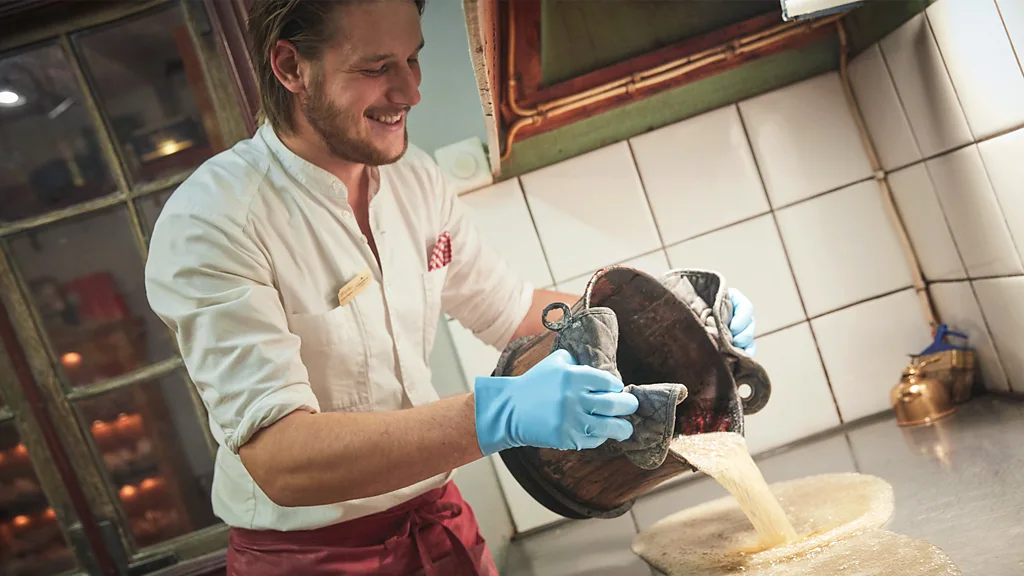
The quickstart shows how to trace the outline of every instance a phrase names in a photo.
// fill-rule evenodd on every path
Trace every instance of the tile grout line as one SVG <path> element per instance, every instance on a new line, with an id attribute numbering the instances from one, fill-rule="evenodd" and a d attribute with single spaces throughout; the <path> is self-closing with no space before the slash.
<path id="1" fill-rule="evenodd" d="M 928 156 L 922 154 L 921 158 L 910 163 L 898 165 L 890 169 L 882 169 L 887 176 L 900 171 L 944 157 L 963 150 L 972 146 L 976 146 L 1024 129 L 1024 124 L 1019 125 L 996 133 L 983 139 L 976 141 L 972 140 L 964 144 L 945 149 Z"/>
<path id="2" fill-rule="evenodd" d="M 921 159 L 911 163 L 904 167 L 888 170 L 882 169 L 887 175 L 893 171 L 916 165 L 919 162 L 923 163 L 925 160 L 925 155 L 922 148 L 919 137 L 914 129 L 908 113 L 906 104 L 901 94 L 897 83 L 881 44 L 881 40 L 875 43 L 878 49 L 886 75 L 896 95 L 898 104 L 909 129 L 918 153 Z"/>
<path id="3" fill-rule="evenodd" d="M 976 151 L 992 193 L 993 198 L 999 211 L 1002 216 L 1002 220 L 1006 229 L 1015 253 L 1017 254 L 1019 263 L 1024 267 L 1024 256 L 1018 246 L 1018 242 L 1024 243 L 1024 238 L 1015 238 L 1014 234 L 1007 215 L 1007 211 L 1003 208 L 1002 203 L 991 176 L 991 170 L 987 165 L 979 147 L 976 145 Z"/>
<path id="4" fill-rule="evenodd" d="M 711 229 L 672 243 L 664 245 L 664 250 L 677 247 L 688 242 L 706 237 L 713 234 L 724 231 L 735 226 L 748 223 L 754 220 L 768 215 L 772 212 L 770 208 L 769 210 L 755 214 L 727 224 Z"/>
<path id="5" fill-rule="evenodd" d="M 876 42 L 883 66 L 896 95 L 901 111 L 921 156 L 919 161 L 911 163 L 904 167 L 891 170 L 882 169 L 884 174 L 889 175 L 896 171 L 910 168 L 919 165 L 923 168 L 931 188 L 931 195 L 938 205 L 943 219 L 943 223 L 956 252 L 958 260 L 965 275 L 969 275 L 969 271 L 963 256 L 962 251 L 949 223 L 949 218 L 939 196 L 932 173 L 927 163 L 942 156 L 954 153 L 969 146 L 977 146 L 978 142 L 970 126 L 956 90 L 943 57 L 926 11 L 922 12 L 928 31 L 943 62 L 943 67 L 957 98 L 957 103 L 963 116 L 968 126 L 972 141 L 962 146 L 950 150 L 939 152 L 930 156 L 924 154 L 919 138 L 910 119 L 904 99 L 900 93 L 896 79 L 889 65 L 887 56 L 880 43 Z M 936 315 L 941 319 L 942 313 L 928 290 L 928 298 L 932 300 Z M 968 285 L 980 309 L 980 301 L 974 293 L 974 286 L 968 279 Z M 986 330 L 994 346 L 994 340 L 987 325 L 987 321 L 983 316 L 983 321 L 986 325 Z M 925 290 L 934 282 L 925 277 Z M 895 197 L 895 190 L 891 191 Z"/>
<path id="6" fill-rule="evenodd" d="M 873 174 L 870 176 L 856 180 L 828 190 L 814 194 L 810 196 L 791 202 L 781 206 L 772 206 L 772 211 L 775 212 L 785 210 L 795 206 L 801 205 L 806 203 L 846 189 L 855 186 L 869 182 L 873 182 L 875 178 Z"/>
<path id="7" fill-rule="evenodd" d="M 832 382 L 832 377 L 826 364 L 822 353 L 818 337 L 812 323 L 809 318 L 807 323 L 818 357 L 819 362 L 826 379 L 840 425 L 844 424 L 846 421 L 839 406 L 835 391 Z"/>
<path id="8" fill-rule="evenodd" d="M 776 335 L 784 331 L 797 327 L 810 321 L 805 318 L 796 322 L 785 325 L 762 333 L 755 336 L 755 340 L 761 338 L 763 338 L 771 336 Z"/>
<path id="9" fill-rule="evenodd" d="M 977 136 L 968 118 L 960 95 L 953 80 L 940 44 L 936 35 L 926 8 L 923 12 L 925 18 L 925 22 L 943 65 L 944 70 L 952 88 L 961 112 L 971 135 L 972 144 L 977 142 Z"/>
<path id="10" fill-rule="evenodd" d="M 943 205 L 933 174 L 928 165 L 929 160 L 921 162 L 923 168 L 931 188 L 932 196 L 939 207 L 946 230 L 954 247 L 959 262 L 965 275 L 970 276 L 970 272 L 958 241 L 952 229 L 946 209 Z M 941 319 L 941 311 L 935 310 L 938 314 Z M 977 146 L 973 142 L 967 146 Z M 929 281 L 925 277 L 926 287 Z M 967 149 L 966 145 L 960 149 Z M 950 155 L 955 152 L 949 152 Z"/>
<path id="11" fill-rule="evenodd" d="M 822 355 L 821 348 L 809 317 L 803 295 L 798 282 L 786 244 L 781 232 L 776 211 L 771 202 L 760 166 L 756 156 L 753 152 L 748 130 L 741 111 L 737 107 L 740 125 L 743 131 L 746 144 L 750 148 L 756 170 L 765 194 L 768 198 L 774 225 L 796 290 L 804 316 L 807 320 L 808 325 L 819 361 L 825 375 L 830 394 L 841 425 L 844 421 L 829 374 Z"/>
<path id="12" fill-rule="evenodd" d="M 589 278 L 599 270 L 607 266 L 614 266 L 621 265 L 628 261 L 653 255 L 659 252 L 665 252 L 664 246 L 624 259 L 620 261 L 605 265 L 600 268 L 562 280 L 561 283 L 570 283 L 585 278 Z M 667 252 L 666 254 L 666 262 L 667 260 Z M 556 284 L 560 281 L 556 280 Z"/>
<path id="13" fill-rule="evenodd" d="M 631 161 L 645 199 L 661 248 L 665 250 L 665 244 L 663 235 L 652 205 L 650 199 L 644 180 L 639 168 L 634 151 L 632 147 L 631 139 L 626 139 L 625 142 L 630 154 Z"/>
<path id="14" fill-rule="evenodd" d="M 971 129 L 958 94 L 953 83 L 930 22 L 926 13 L 922 12 L 931 37 L 943 63 L 943 68 L 957 99 L 957 105 L 971 133 L 971 138 L 969 142 L 929 155 L 924 154 L 919 137 L 916 132 L 907 112 L 907 107 L 901 94 L 895 77 L 888 63 L 888 59 L 880 43 L 885 39 L 876 41 L 874 45 L 878 47 L 880 56 L 887 75 L 896 95 L 901 111 L 917 147 L 920 158 L 907 164 L 895 166 L 890 169 L 883 169 L 887 175 L 958 151 L 969 146 L 980 144 L 1024 128 L 1024 124 L 1009 128 L 981 139 L 977 138 Z M 1024 72 L 1024 64 L 1018 60 Z M 1005 28 L 1005 19 L 1003 23 Z"/>
<path id="15" fill-rule="evenodd" d="M 891 290 L 858 300 L 818 314 L 814 316 L 808 317 L 808 321 L 818 320 L 830 315 L 843 311 L 877 300 L 895 295 L 915 288 L 912 284 L 908 284 L 899 288 Z"/>
<path id="16" fill-rule="evenodd" d="M 545 265 L 551 279 L 552 286 L 557 286 L 557 283 L 546 248 L 535 219 L 524 185 L 520 176 L 516 176 L 515 179 L 517 188 L 526 208 L 545 262 Z"/>
<path id="17" fill-rule="evenodd" d="M 1013 41 L 1007 24 L 998 0 L 996 0 L 994 3 L 1001 22 L 1002 24 L 1012 51 L 1018 63 L 1018 66 L 1021 70 L 1023 76 L 1024 74 L 1024 53 L 1018 51 Z"/>
<path id="18" fill-rule="evenodd" d="M 1014 379 L 1006 368 L 1002 353 L 995 337 L 990 327 L 990 323 L 985 313 L 984 307 L 981 304 L 981 300 L 977 293 L 974 281 L 969 281 L 968 286 L 981 314 L 981 319 L 994 351 L 1003 371 L 1007 379 L 1007 386 L 1011 392 L 1015 391 L 1014 383 Z"/>
<path id="19" fill-rule="evenodd" d="M 639 522 L 638 521 L 635 514 L 635 506 L 632 506 L 629 511 L 629 514 L 634 528 L 635 534 L 639 534 L 640 532 Z"/>
<path id="20" fill-rule="evenodd" d="M 985 333 L 992 345 L 994 351 L 1003 373 L 1007 379 L 1007 385 L 1010 390 L 1014 391 L 1014 380 L 1006 369 L 1002 359 L 1003 355 L 1000 351 L 995 336 L 991 329 L 989 321 L 981 304 L 981 300 L 978 295 L 975 283 L 981 281 L 1024 277 L 1024 274 L 1012 274 L 1010 275 L 1005 275 L 971 278 L 938 280 L 929 282 L 929 286 L 933 284 L 955 284 L 962 283 L 966 284 L 981 314 L 981 320 Z"/>
<path id="21" fill-rule="evenodd" d="M 990 275 L 970 277 L 969 275 L 962 278 L 940 279 L 929 281 L 929 284 L 945 284 L 992 280 L 1024 277 L 1024 273 L 1013 273 L 1009 274 Z"/>
<path id="22" fill-rule="evenodd" d="M 845 440 L 848 447 L 848 450 L 854 465 L 855 471 L 859 473 L 863 473 L 862 468 L 857 458 L 855 449 L 854 449 L 852 441 L 848 433 L 844 431 L 843 436 Z"/>

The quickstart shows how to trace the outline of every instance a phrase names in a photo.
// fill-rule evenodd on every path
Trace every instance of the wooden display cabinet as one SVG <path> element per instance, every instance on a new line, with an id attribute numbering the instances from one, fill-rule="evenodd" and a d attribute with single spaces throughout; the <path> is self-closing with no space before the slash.
<path id="1" fill-rule="evenodd" d="M 0 576 L 14 576 L 46 574 L 58 574 L 74 568 L 76 563 L 73 554 L 65 543 L 55 514 L 42 490 L 30 461 L 27 448 L 20 440 L 12 423 L 0 424 Z"/>
<path id="2" fill-rule="evenodd" d="M 117 492 L 132 533 L 140 547 L 152 545 L 214 523 L 209 509 L 208 498 L 192 475 L 158 380 L 123 387 L 75 403 L 81 423 L 93 437 L 97 454 L 103 462 L 113 489 Z M 146 327 L 144 319 L 131 315 L 120 318 L 86 320 L 77 325 L 52 322 L 46 327 L 55 352 L 72 388 L 126 375 L 147 365 Z"/>

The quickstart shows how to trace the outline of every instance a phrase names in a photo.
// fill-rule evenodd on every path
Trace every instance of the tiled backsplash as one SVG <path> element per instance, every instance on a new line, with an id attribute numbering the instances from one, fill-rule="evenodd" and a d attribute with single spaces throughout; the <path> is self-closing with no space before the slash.
<path id="1" fill-rule="evenodd" d="M 763 451 L 889 408 L 889 390 L 897 383 L 908 356 L 929 344 L 930 336 L 895 229 L 890 223 L 836 71 L 630 139 L 464 196 L 486 237 L 535 285 L 579 293 L 597 267 L 625 262 L 657 275 L 671 267 L 715 268 L 755 302 L 759 358 L 773 379 L 773 396 L 764 411 L 749 418 L 748 439 L 753 451 Z M 1024 77 L 1018 55 L 1024 59 L 1024 9 L 1020 0 L 980 0 L 941 0 L 850 62 L 853 86 L 942 320 L 967 333 L 978 350 L 987 387 L 1024 393 L 1024 152 Z M 467 382 L 492 370 L 499 352 L 480 343 L 454 320 L 449 325 Z M 516 526 L 521 531 L 547 524 L 555 518 L 538 506 L 503 472 L 501 478 Z"/>

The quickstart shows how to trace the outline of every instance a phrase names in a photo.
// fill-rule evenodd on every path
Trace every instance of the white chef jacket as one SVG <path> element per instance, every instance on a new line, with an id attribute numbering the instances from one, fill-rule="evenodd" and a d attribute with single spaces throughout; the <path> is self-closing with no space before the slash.
<path id="1" fill-rule="evenodd" d="M 267 123 L 255 135 L 204 163 L 171 195 L 154 227 L 146 269 L 146 292 L 153 311 L 173 330 L 187 369 L 207 409 L 212 433 L 218 444 L 212 494 L 214 512 L 228 525 L 252 529 L 295 530 L 312 529 L 385 510 L 447 482 L 450 472 L 384 495 L 322 506 L 282 508 L 266 498 L 242 464 L 237 451 L 258 431 L 294 411 L 386 411 L 424 405 L 440 399 L 431 382 L 429 359 L 441 312 L 445 310 L 485 342 L 500 348 L 507 343 L 531 306 L 533 288 L 484 242 L 434 161 L 412 145 L 401 160 L 372 171 L 369 210 L 370 226 L 382 262 L 379 267 L 347 202 L 347 188 L 334 176 L 290 152 Z M 428 272 L 429 255 L 443 231 L 451 234 L 452 260 L 447 266 Z M 367 268 L 373 273 L 370 286 L 345 305 L 339 305 L 339 289 Z"/>

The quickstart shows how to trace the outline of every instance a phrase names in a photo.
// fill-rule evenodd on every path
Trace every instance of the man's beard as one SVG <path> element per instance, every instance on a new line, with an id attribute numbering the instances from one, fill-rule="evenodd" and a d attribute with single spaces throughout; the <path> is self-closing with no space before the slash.
<path id="1" fill-rule="evenodd" d="M 308 123 L 323 140 L 333 155 L 350 162 L 372 166 L 379 166 L 395 162 L 403 156 L 408 146 L 408 131 L 403 127 L 403 149 L 397 154 L 389 154 L 374 146 L 372 142 L 360 139 L 346 130 L 346 126 L 357 127 L 363 118 L 349 110 L 345 110 L 337 106 L 326 97 L 321 74 L 314 73 L 303 112 Z"/>

